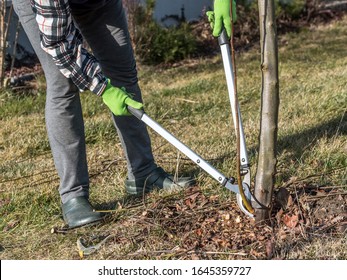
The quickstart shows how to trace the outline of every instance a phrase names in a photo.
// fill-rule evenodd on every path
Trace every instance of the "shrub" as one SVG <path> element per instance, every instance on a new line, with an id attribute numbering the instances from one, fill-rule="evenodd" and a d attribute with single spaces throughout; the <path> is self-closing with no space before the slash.
<path id="1" fill-rule="evenodd" d="M 155 4 L 155 0 L 147 0 L 145 6 L 141 5 L 139 0 L 123 0 L 123 1 L 128 13 L 129 29 L 136 55 L 141 62 L 147 64 L 151 64 L 170 63 L 190 57 L 196 51 L 196 41 L 191 29 L 187 23 L 182 23 L 175 27 L 166 28 L 160 25 L 153 19 L 153 15 Z"/>
<path id="2" fill-rule="evenodd" d="M 277 6 L 276 12 L 276 16 L 279 17 L 284 15 L 290 19 L 298 19 L 303 13 L 305 8 L 306 2 L 306 0 L 275 0 L 275 2 Z"/>
<path id="3" fill-rule="evenodd" d="M 193 37 L 191 29 L 188 24 L 182 24 L 177 27 L 165 28 L 154 22 L 149 25 L 142 28 L 141 36 L 135 41 L 136 47 L 136 53 L 142 62 L 148 64 L 170 63 L 190 57 L 194 53 L 196 46 L 195 38 Z"/>

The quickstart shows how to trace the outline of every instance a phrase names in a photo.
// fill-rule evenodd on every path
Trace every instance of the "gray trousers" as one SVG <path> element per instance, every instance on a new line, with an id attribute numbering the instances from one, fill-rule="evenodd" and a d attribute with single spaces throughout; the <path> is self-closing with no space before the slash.
<path id="1" fill-rule="evenodd" d="M 89 178 L 87 164 L 84 126 L 80 100 L 79 91 L 70 79 L 63 76 L 54 63 L 52 57 L 41 49 L 39 30 L 29 0 L 13 0 L 14 8 L 29 39 L 39 59 L 45 74 L 47 85 L 47 91 L 45 113 L 46 127 L 55 165 L 60 179 L 59 192 L 63 203 L 75 197 L 82 196 L 89 197 Z M 110 0 L 105 5 L 101 5 L 97 9 L 72 11 L 73 19 L 98 60 L 105 76 L 109 78 L 114 86 L 125 87 L 127 91 L 135 94 L 134 100 L 142 102 L 141 93 L 137 81 L 136 65 L 128 32 L 126 19 L 121 0 Z M 118 117 L 112 116 L 126 156 L 129 179 L 145 176 L 156 168 L 152 153 L 150 140 L 145 125 L 134 117 Z M 112 141 L 109 145 L 116 145 Z"/>

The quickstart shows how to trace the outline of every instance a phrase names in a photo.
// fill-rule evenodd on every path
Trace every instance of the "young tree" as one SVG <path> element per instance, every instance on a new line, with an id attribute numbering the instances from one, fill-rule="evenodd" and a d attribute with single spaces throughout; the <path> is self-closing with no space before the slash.
<path id="1" fill-rule="evenodd" d="M 13 8 L 12 4 L 11 6 L 8 13 L 7 12 L 7 8 L 8 4 L 7 0 L 2 0 L 0 3 L 0 88 L 4 86 L 5 70 L 5 60 L 7 45 L 7 39 L 9 31 L 10 24 L 12 19 Z"/>
<path id="2" fill-rule="evenodd" d="M 278 127 L 279 94 L 278 61 L 278 56 L 277 35 L 275 17 L 275 5 L 274 0 L 258 0 L 259 11 L 260 33 L 261 55 L 262 86 L 261 119 L 259 141 L 259 148 L 258 163 L 255 182 L 255 197 L 263 207 L 257 207 L 255 202 L 256 212 L 256 221 L 263 221 L 268 218 L 275 181 L 276 165 L 277 162 L 276 157 L 277 133 Z"/>
<path id="3" fill-rule="evenodd" d="M 136 45 L 134 41 L 136 30 L 136 17 L 138 14 L 140 7 L 140 0 L 123 0 L 123 5 L 125 8 L 127 12 L 128 23 L 129 27 L 129 31 L 131 38 L 134 50 L 135 52 Z"/>
<path id="4" fill-rule="evenodd" d="M 6 7 L 7 1 L 1 1 L 0 6 L 0 88 L 3 86 L 4 72 L 5 49 L 6 49 L 5 28 L 5 21 Z"/>

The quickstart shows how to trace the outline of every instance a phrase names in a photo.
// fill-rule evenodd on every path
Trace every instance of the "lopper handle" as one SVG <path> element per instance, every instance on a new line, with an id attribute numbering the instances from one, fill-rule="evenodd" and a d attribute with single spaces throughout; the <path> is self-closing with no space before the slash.
<path id="1" fill-rule="evenodd" d="M 223 27 L 223 29 L 221 33 L 218 38 L 219 45 L 221 46 L 226 44 L 230 44 L 230 39 L 229 39 L 226 31 Z"/>
<path id="2" fill-rule="evenodd" d="M 140 120 L 141 120 L 143 115 L 144 115 L 144 110 L 140 109 L 137 109 L 132 107 L 128 105 L 127 108 L 128 111 L 134 116 Z"/>

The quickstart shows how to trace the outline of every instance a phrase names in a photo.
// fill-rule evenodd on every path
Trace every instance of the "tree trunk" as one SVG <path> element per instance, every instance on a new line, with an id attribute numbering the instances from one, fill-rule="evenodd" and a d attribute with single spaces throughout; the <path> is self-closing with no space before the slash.
<path id="1" fill-rule="evenodd" d="M 3 84 L 4 74 L 4 70 L 5 52 L 6 48 L 5 31 L 5 23 L 6 5 L 6 1 L 1 1 L 0 6 L 0 88 L 2 88 Z"/>
<path id="2" fill-rule="evenodd" d="M 128 28 L 130 35 L 131 40 L 134 51 L 136 54 L 136 45 L 135 41 L 136 35 L 136 16 L 138 16 L 138 11 L 140 7 L 140 1 L 138 0 L 123 0 L 123 5 L 126 11 L 127 15 L 128 24 Z"/>
<path id="3" fill-rule="evenodd" d="M 275 17 L 275 7 L 274 0 L 258 0 L 259 9 L 260 31 L 261 57 L 262 85 L 261 119 L 259 141 L 259 148 L 258 163 L 255 181 L 255 197 L 263 207 L 256 207 L 256 221 L 264 221 L 269 216 L 273 190 L 275 182 L 276 164 L 277 163 L 276 156 L 277 135 L 278 125 L 279 95 L 278 62 L 278 56 L 277 35 Z"/>

